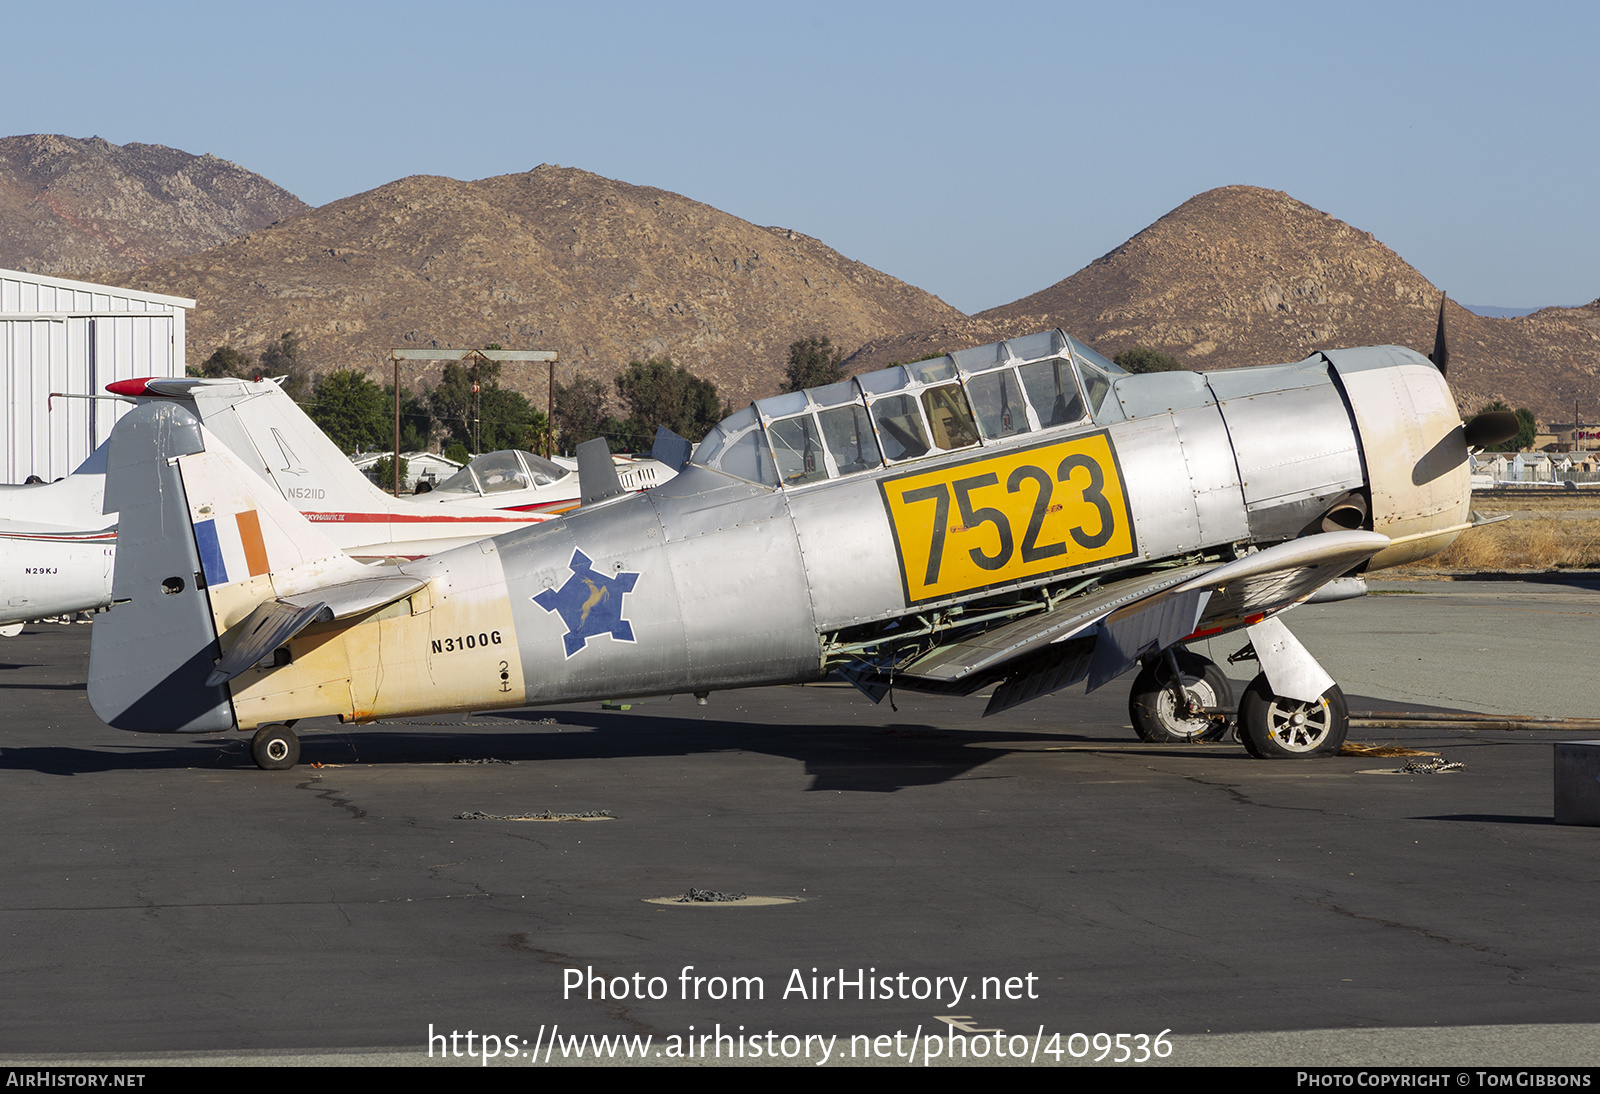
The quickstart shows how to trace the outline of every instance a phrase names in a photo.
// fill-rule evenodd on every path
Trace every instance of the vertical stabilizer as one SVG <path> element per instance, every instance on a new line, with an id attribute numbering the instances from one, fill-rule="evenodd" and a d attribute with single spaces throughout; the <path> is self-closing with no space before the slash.
<path id="1" fill-rule="evenodd" d="M 187 410 L 173 404 L 153 404 L 134 409 L 117 424 L 110 442 L 105 509 L 120 513 L 112 608 L 94 622 L 88 697 L 95 712 L 109 725 L 131 731 L 209 732 L 230 729 L 235 721 L 227 689 L 204 686 L 220 653 L 177 458 L 205 450 L 199 423 Z"/>
<path id="2" fill-rule="evenodd" d="M 187 396 L 193 399 L 208 430 L 262 477 L 275 485 L 284 498 L 301 511 L 344 513 L 384 513 L 395 509 L 394 500 L 373 484 L 277 384 L 270 381 L 236 381 L 193 386 Z"/>

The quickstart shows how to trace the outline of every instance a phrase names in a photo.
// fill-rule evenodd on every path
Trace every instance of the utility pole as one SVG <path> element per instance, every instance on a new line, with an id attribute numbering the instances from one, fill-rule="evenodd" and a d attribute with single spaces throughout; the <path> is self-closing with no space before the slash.
<path id="1" fill-rule="evenodd" d="M 484 361 L 530 363 L 548 362 L 550 371 L 547 392 L 547 403 L 553 409 L 553 382 L 555 364 L 559 358 L 556 350 L 535 350 L 423 349 L 395 348 L 389 352 L 394 366 L 395 395 L 394 416 L 393 487 L 397 497 L 399 492 L 400 427 L 399 365 L 401 361 L 438 361 L 463 363 L 470 357 L 473 362 L 473 437 L 475 449 L 481 442 L 481 423 L 479 413 L 479 364 Z M 545 447 L 547 458 L 550 452 L 550 442 L 547 436 Z"/>

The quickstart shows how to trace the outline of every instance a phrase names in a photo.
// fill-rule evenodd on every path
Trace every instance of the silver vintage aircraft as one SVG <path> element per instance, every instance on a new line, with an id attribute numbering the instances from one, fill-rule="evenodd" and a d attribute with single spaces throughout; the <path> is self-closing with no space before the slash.
<path id="1" fill-rule="evenodd" d="M 1277 617 L 1308 597 L 1360 595 L 1362 573 L 1429 556 L 1469 527 L 1468 445 L 1498 439 L 1507 422 L 1487 415 L 1464 427 L 1439 365 L 1397 346 L 1328 351 L 1291 365 L 1131 376 L 1062 332 L 1047 332 L 758 402 L 720 423 L 688 458 L 688 442 L 664 433 L 656 454 L 682 473 L 641 495 L 622 491 L 602 444 L 579 449 L 586 505 L 562 518 L 417 560 L 376 569 L 353 562 L 178 406 L 154 404 L 127 414 L 112 439 L 106 503 L 122 513 L 112 609 L 94 624 L 89 700 L 111 726 L 154 732 L 254 731 L 253 756 L 265 769 L 297 762 L 296 720 L 329 714 L 356 723 L 394 716 L 815 681 L 838 672 L 876 698 L 893 686 L 962 696 L 992 687 L 991 713 L 1087 679 L 1091 690 L 1140 664 L 1129 709 L 1144 740 L 1180 741 L 1218 737 L 1235 709 L 1226 676 L 1183 643 L 1242 629 L 1261 671 L 1237 705 L 1240 739 L 1256 757 L 1311 757 L 1338 751 L 1348 722 L 1341 690 Z"/>

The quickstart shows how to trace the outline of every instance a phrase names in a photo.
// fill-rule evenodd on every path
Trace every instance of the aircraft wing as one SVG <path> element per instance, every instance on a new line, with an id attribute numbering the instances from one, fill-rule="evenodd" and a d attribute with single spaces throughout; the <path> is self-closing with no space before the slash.
<path id="1" fill-rule="evenodd" d="M 1315 535 L 1292 540 L 1242 558 L 1210 572 L 1197 582 L 1214 591 L 1200 623 L 1201 629 L 1224 629 L 1253 615 L 1273 612 L 1298 602 L 1390 545 L 1389 537 L 1376 532 L 1342 531 Z"/>
<path id="2" fill-rule="evenodd" d="M 1047 645 L 1062 642 L 1084 632 L 1109 614 L 1182 584 L 1221 564 L 1210 564 L 1180 568 L 1106 584 L 1086 596 L 1069 601 L 1058 610 L 1030 616 L 983 633 L 965 641 L 943 646 L 906 666 L 900 674 L 949 684 L 1025 657 Z"/>
<path id="3" fill-rule="evenodd" d="M 1026 617 L 932 651 L 897 672 L 909 684 L 934 690 L 967 691 L 1004 676 L 984 714 L 995 713 L 1088 678 L 1091 691 L 1131 668 L 1143 656 L 1197 635 L 1245 626 L 1258 627 L 1265 616 L 1295 604 L 1391 544 L 1389 538 L 1376 532 L 1340 531 L 1295 539 L 1225 564 L 1199 564 L 1113 582 L 1047 612 Z M 1281 658 L 1286 668 L 1295 662 L 1292 650 Z M 1281 646 L 1274 628 L 1272 648 Z"/>

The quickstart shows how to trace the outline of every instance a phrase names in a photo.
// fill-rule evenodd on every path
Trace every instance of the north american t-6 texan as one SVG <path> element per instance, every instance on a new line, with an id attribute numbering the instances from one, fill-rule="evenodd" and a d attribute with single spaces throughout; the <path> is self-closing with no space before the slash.
<path id="1" fill-rule="evenodd" d="M 1086 680 L 1091 690 L 1138 666 L 1129 704 L 1134 728 L 1144 740 L 1177 742 L 1221 737 L 1237 712 L 1239 741 L 1257 758 L 1316 757 L 1338 751 L 1349 723 L 1341 690 L 1278 617 L 1306 599 L 1360 595 L 1363 574 L 1433 555 L 1470 525 L 1468 449 L 1513 433 L 1514 416 L 1482 415 L 1464 426 L 1446 382 L 1442 330 L 1432 358 L 1395 346 L 1331 350 L 1288 365 L 1130 375 L 1061 331 L 1044 332 L 759 401 L 719 423 L 697 447 L 662 431 L 655 453 L 682 472 L 643 494 L 622 491 L 601 441 L 579 446 L 585 505 L 563 517 L 420 559 L 375 568 L 350 560 L 178 405 L 155 403 L 126 414 L 111 439 L 106 504 L 121 511 L 113 606 L 93 627 L 89 699 L 106 723 L 127 730 L 192 733 L 253 731 L 252 756 L 264 769 L 298 762 L 297 720 L 330 714 L 350 723 L 425 713 L 720 690 L 844 677 L 876 699 L 893 687 L 962 696 L 990 688 L 989 714 Z M 1227 676 L 1185 643 L 1239 630 L 1260 669 L 1235 708 Z"/>

